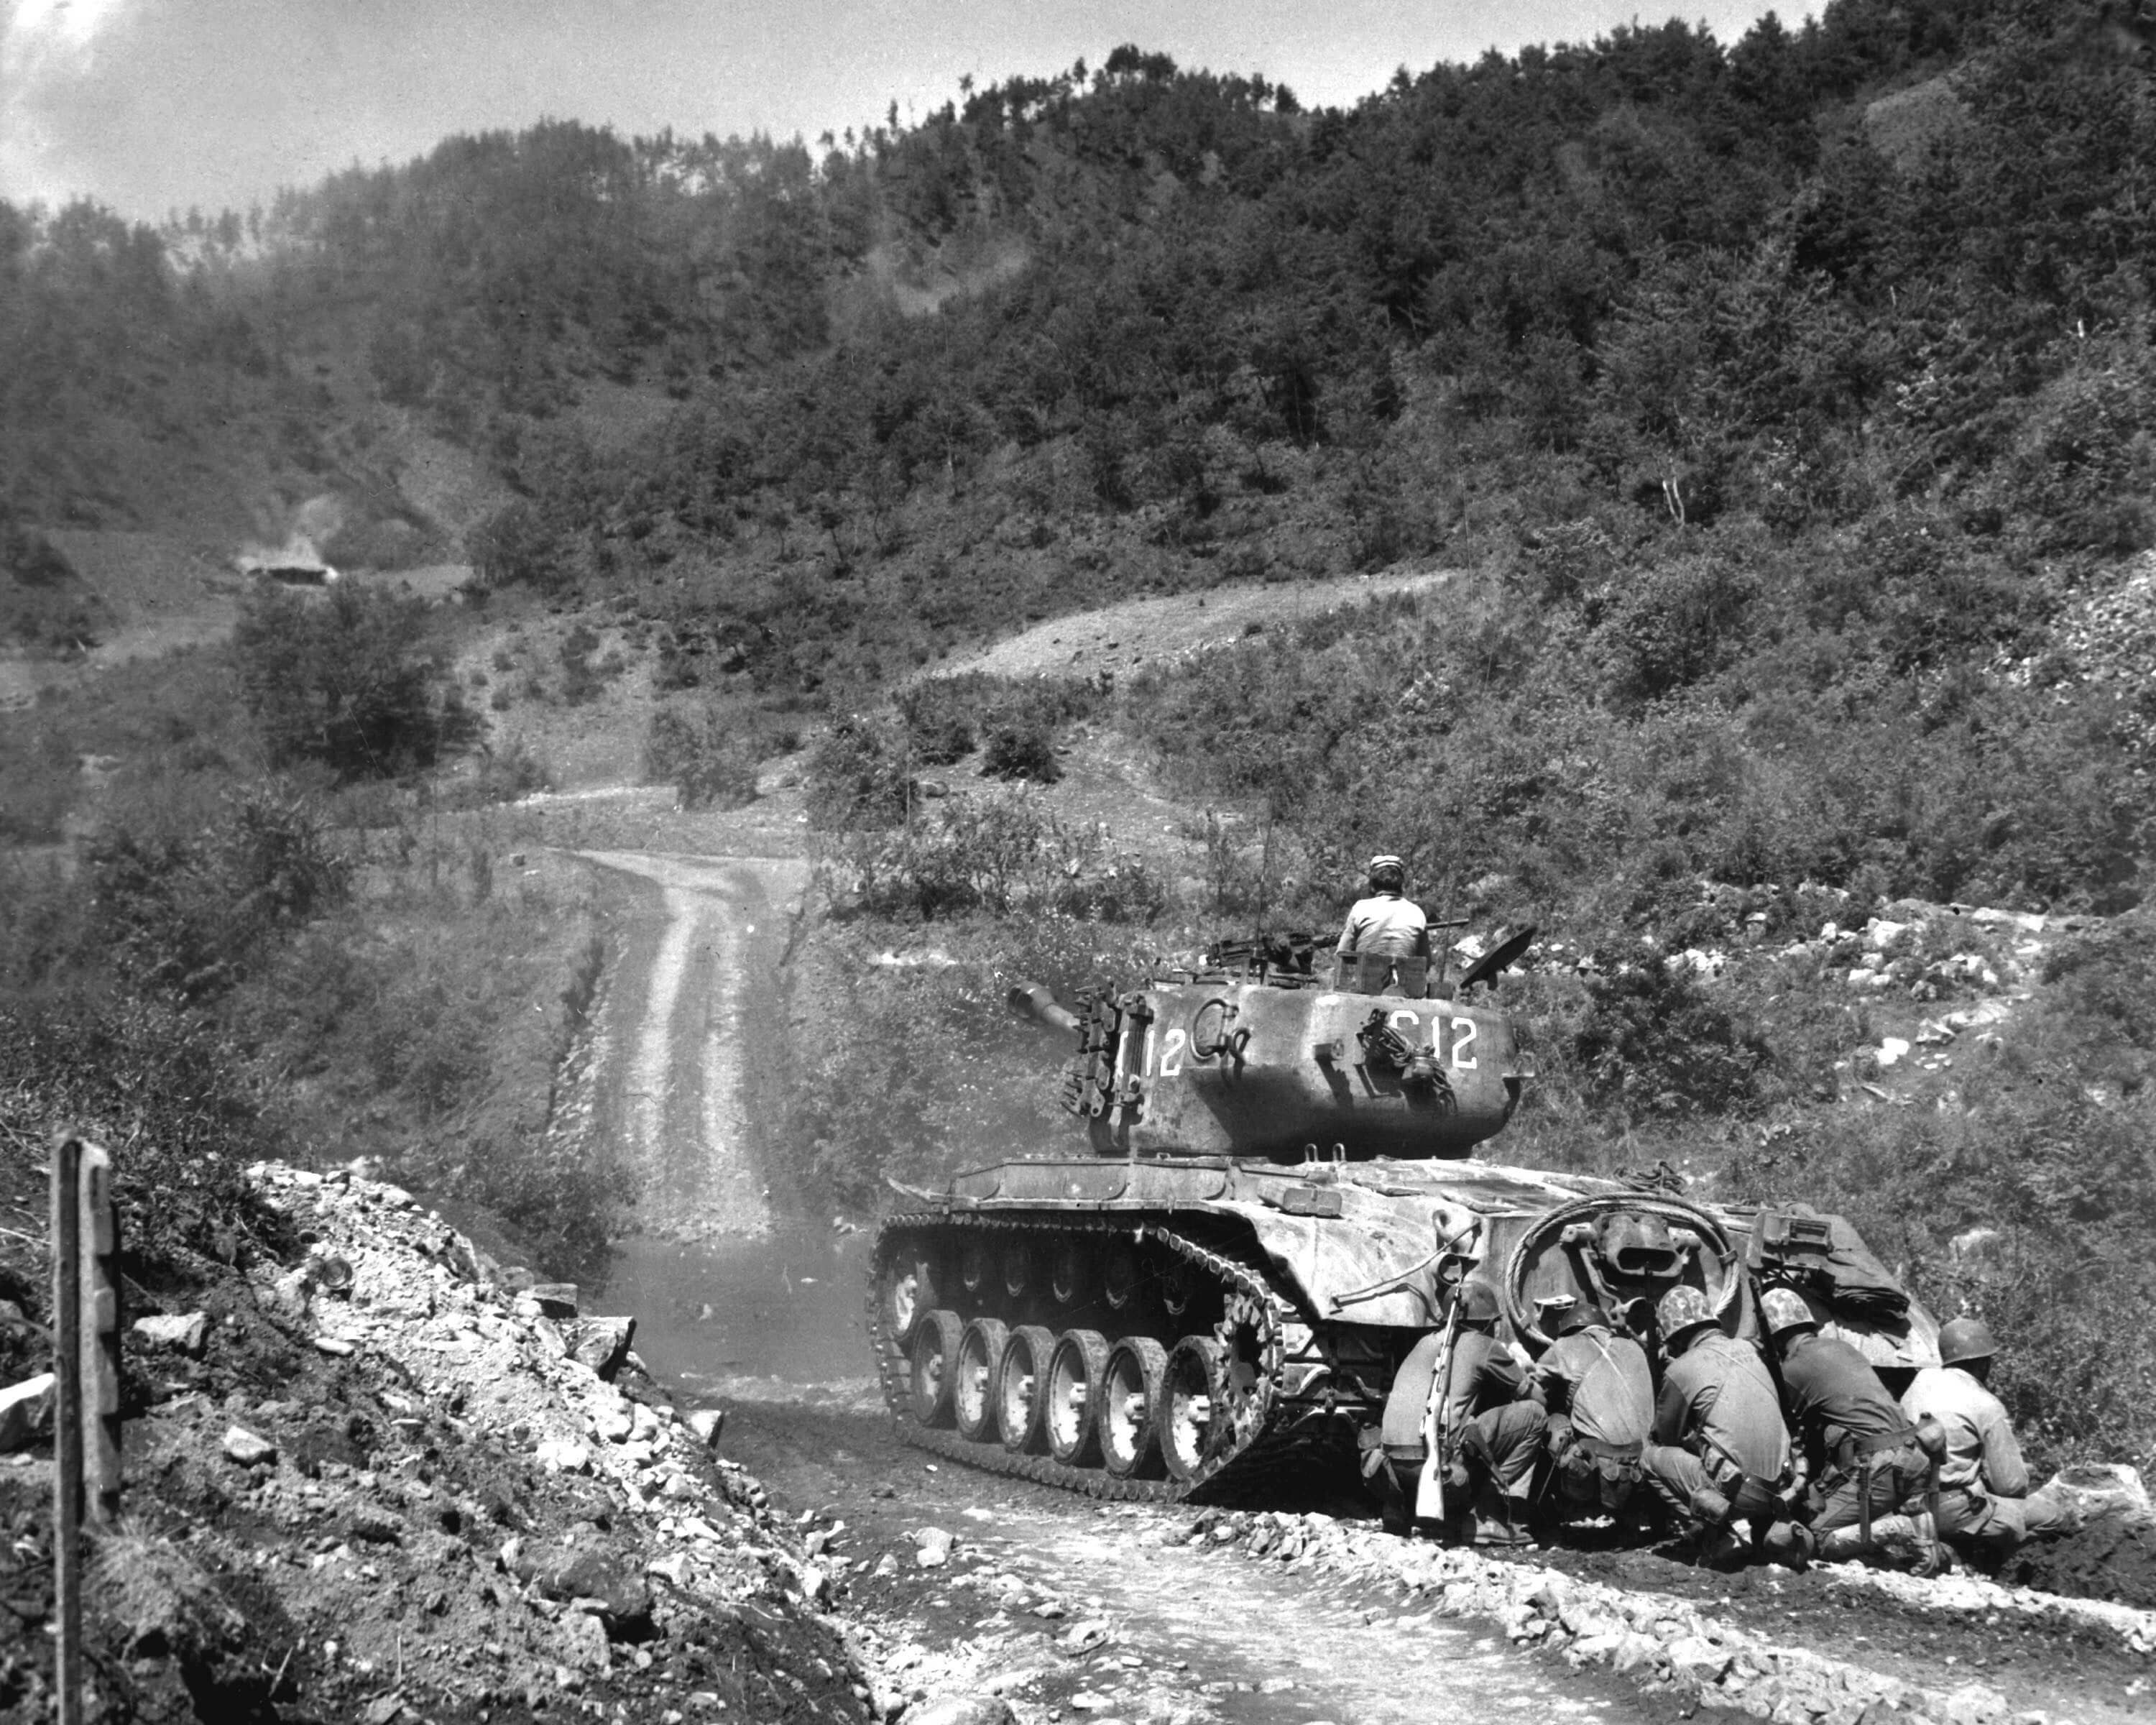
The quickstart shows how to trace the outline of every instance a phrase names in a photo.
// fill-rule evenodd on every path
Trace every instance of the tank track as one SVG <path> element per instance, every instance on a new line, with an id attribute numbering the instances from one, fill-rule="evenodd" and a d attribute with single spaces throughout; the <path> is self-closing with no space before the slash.
<path id="1" fill-rule="evenodd" d="M 1142 1224 L 1137 1236 L 1173 1251 L 1226 1291 L 1227 1319 L 1255 1326 L 1264 1374 L 1254 1394 L 1256 1415 L 1195 1479 L 1119 1477 L 1102 1467 L 1074 1467 L 1045 1454 L 1010 1452 L 998 1443 L 971 1441 L 955 1430 L 921 1426 L 911 1414 L 911 1357 L 893 1343 L 880 1296 L 890 1255 L 901 1235 L 911 1230 L 946 1227 L 1003 1235 L 1014 1232 L 1126 1234 L 1130 1224 L 1068 1218 L 1035 1219 L 995 1215 L 914 1212 L 893 1215 L 879 1231 L 871 1260 L 866 1299 L 867 1329 L 876 1355 L 882 1390 L 903 1442 L 993 1474 L 1025 1478 L 1107 1502 L 1170 1503 L 1235 1496 L 1262 1486 L 1286 1473 L 1332 1467 L 1347 1451 L 1337 1424 L 1318 1409 L 1298 1409 L 1286 1421 L 1279 1419 L 1288 1330 L 1305 1324 L 1305 1317 L 1276 1292 L 1253 1264 L 1152 1223 Z"/>

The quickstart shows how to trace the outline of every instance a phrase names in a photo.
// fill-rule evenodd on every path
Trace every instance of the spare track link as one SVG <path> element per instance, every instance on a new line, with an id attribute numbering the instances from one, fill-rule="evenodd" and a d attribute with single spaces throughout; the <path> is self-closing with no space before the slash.
<path id="1" fill-rule="evenodd" d="M 970 1442 L 954 1430 L 921 1427 L 911 1415 L 911 1357 L 893 1346 L 884 1318 L 880 1295 L 887 1260 L 897 1235 L 913 1229 L 952 1227 L 998 1232 L 1068 1230 L 1121 1234 L 1129 1224 L 1076 1219 L 1040 1221 L 991 1215 L 929 1211 L 896 1214 L 878 1231 L 866 1297 L 867 1324 L 885 1398 L 904 1442 L 988 1472 L 1023 1477 L 1105 1501 L 1169 1503 L 1233 1492 L 1261 1483 L 1300 1461 L 1317 1466 L 1333 1455 L 1337 1435 L 1322 1429 L 1284 1430 L 1270 1422 L 1281 1387 L 1285 1324 L 1302 1322 L 1301 1315 L 1274 1292 L 1253 1267 L 1153 1223 L 1142 1224 L 1142 1236 L 1168 1246 L 1239 1296 L 1230 1305 L 1245 1317 L 1257 1316 L 1262 1323 L 1260 1354 L 1268 1376 L 1259 1392 L 1260 1416 L 1256 1426 L 1194 1480 L 1119 1478 L 1102 1467 L 1071 1467 L 1045 1454 L 1012 1453 L 998 1444 Z"/>

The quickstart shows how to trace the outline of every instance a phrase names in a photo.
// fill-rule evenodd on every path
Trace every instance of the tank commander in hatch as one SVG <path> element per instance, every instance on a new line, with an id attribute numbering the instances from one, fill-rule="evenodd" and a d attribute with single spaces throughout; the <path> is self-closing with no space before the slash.
<path id="1" fill-rule="evenodd" d="M 1912 1421 L 1935 1420 L 1943 1430 L 1943 1454 L 1939 1468 L 1938 1531 L 1949 1544 L 1975 1555 L 1999 1557 L 2010 1553 L 2027 1538 L 2072 1532 L 2075 1517 L 2069 1508 L 2046 1496 L 2029 1497 L 2029 1475 L 2005 1408 L 1986 1383 L 1998 1347 L 1983 1319 L 1964 1316 L 1942 1325 L 1938 1343 L 1942 1365 L 1919 1370 L 1902 1399 L 1902 1410 Z"/>
<path id="2" fill-rule="evenodd" d="M 1336 950 L 1342 961 L 1371 956 L 1392 960 L 1430 958 L 1430 945 L 1427 919 L 1420 906 L 1404 897 L 1406 879 L 1404 863 L 1398 855 L 1380 855 L 1372 858 L 1368 872 L 1369 895 L 1358 901 L 1349 912 Z"/>

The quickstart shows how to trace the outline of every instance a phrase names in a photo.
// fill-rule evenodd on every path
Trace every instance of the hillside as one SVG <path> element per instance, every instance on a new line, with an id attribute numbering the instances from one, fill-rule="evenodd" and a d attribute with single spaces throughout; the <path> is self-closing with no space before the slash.
<path id="1" fill-rule="evenodd" d="M 294 191 L 266 213 L 149 233 L 89 208 L 0 214 L 0 617 L 17 640 L 0 730 L 0 1149 L 23 1170 L 54 1123 L 84 1120 L 132 1145 L 137 1281 L 179 1294 L 212 1272 L 246 1164 L 274 1151 L 324 1168 L 363 1153 L 554 1275 L 601 1281 L 638 1198 L 623 1147 L 581 1133 L 569 1104 L 609 983 L 690 973 L 644 958 L 577 851 L 625 856 L 669 891 L 745 832 L 812 883 L 782 945 L 793 993 L 760 1129 L 803 1212 L 857 1221 L 902 1177 L 1060 1129 L 1004 988 L 1030 976 L 1070 996 L 1228 932 L 1330 930 L 1370 852 L 1399 851 L 1434 911 L 1542 933 L 1505 995 L 1537 1039 L 1543 1075 L 1511 1132 L 1522 1161 L 1679 1174 L 1733 1202 L 1790 1193 L 1849 1214 L 1928 1301 L 1985 1310 L 2016 1337 L 1999 1381 L 2041 1461 L 2156 1461 L 2156 1340 L 2119 1319 L 2156 1297 L 2156 917 L 2147 906 L 2156 672 L 2151 54 L 2114 6 L 2004 0 L 1833 0 L 1817 23 L 1722 43 L 1680 23 L 1408 74 L 1343 111 L 1143 53 L 968 90 L 916 126 L 802 146 L 616 136 L 569 122 L 445 142 L 424 160 Z M 300 534 L 351 578 L 305 594 L 239 580 L 233 555 Z"/>

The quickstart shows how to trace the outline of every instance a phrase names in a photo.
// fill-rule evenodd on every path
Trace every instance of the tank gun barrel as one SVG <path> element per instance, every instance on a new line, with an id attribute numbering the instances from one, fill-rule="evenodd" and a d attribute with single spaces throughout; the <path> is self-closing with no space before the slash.
<path id="1" fill-rule="evenodd" d="M 1056 1003 L 1047 987 L 1036 983 L 1018 983 L 1009 988 L 1006 1004 L 1017 1014 L 1032 1019 L 1051 1029 L 1075 1034 L 1081 1028 L 1081 1019 Z"/>

